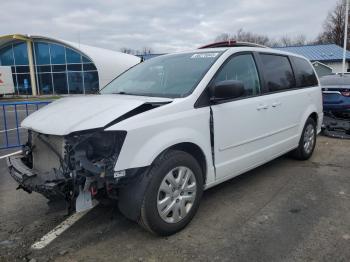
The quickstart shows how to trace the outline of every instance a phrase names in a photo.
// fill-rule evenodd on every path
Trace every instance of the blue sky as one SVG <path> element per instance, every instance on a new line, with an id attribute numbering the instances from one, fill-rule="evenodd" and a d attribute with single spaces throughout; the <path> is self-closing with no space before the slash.
<path id="1" fill-rule="evenodd" d="M 321 30 L 323 22 L 329 10 L 335 6 L 335 0 L 242 0 L 195 0 L 191 1 L 177 0 L 146 0 L 142 1 L 118 0 L 109 1 L 105 0 L 80 0 L 76 1 L 60 0 L 25 0 L 1 0 L 0 34 L 20 33 L 52 36 L 66 40 L 83 43 L 116 50 L 125 47 L 140 49 L 144 47 L 149 47 L 156 52 L 169 52 L 197 47 L 213 41 L 218 34 L 225 33 L 234 33 L 241 28 L 245 30 L 268 35 L 271 38 L 277 38 L 284 35 L 295 36 L 302 33 L 309 39 L 315 38 Z"/>

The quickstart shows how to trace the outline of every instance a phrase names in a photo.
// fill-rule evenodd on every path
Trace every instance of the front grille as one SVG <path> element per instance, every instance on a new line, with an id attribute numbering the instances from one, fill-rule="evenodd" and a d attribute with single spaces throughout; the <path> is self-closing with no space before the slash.
<path id="1" fill-rule="evenodd" d="M 60 155 L 62 159 L 64 156 L 64 152 L 65 140 L 63 136 L 46 135 L 33 132 L 32 135 L 32 143 L 33 167 L 34 169 L 43 173 L 47 173 L 51 172 L 54 168 L 57 169 L 60 167 L 60 163 L 58 155 Z M 57 155 L 54 151 L 55 151 L 59 154 Z"/>

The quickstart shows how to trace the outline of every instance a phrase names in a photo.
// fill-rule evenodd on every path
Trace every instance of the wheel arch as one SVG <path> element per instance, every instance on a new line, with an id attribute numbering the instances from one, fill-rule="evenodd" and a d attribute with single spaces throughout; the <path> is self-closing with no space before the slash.
<path id="1" fill-rule="evenodd" d="M 201 167 L 203 178 L 203 183 L 206 184 L 207 176 L 207 162 L 206 157 L 201 147 L 194 143 L 190 142 L 181 142 L 183 143 L 178 143 L 171 146 L 164 150 L 158 155 L 156 159 L 165 153 L 170 150 L 176 150 L 183 151 L 193 156 Z"/>
<path id="2" fill-rule="evenodd" d="M 321 120 L 319 114 L 317 113 L 317 109 L 314 105 L 310 105 L 307 109 L 306 111 L 305 109 L 303 116 L 302 114 L 301 121 L 299 127 L 299 140 L 302 134 L 303 129 L 307 120 L 307 119 L 311 117 L 316 123 L 316 125 L 317 131 L 320 127 L 320 122 Z"/>
<path id="3" fill-rule="evenodd" d="M 308 118 L 312 118 L 315 122 L 316 124 L 316 128 L 318 125 L 318 120 L 319 122 L 318 115 L 316 112 L 314 112 L 310 114 Z"/>

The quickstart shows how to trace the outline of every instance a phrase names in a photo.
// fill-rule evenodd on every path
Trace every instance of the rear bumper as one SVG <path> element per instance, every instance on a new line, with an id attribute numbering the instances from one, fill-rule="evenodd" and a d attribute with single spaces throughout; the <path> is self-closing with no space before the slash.
<path id="1" fill-rule="evenodd" d="M 350 112 L 350 104 L 332 104 L 324 103 L 323 106 L 323 110 L 325 111 L 342 112 Z"/>

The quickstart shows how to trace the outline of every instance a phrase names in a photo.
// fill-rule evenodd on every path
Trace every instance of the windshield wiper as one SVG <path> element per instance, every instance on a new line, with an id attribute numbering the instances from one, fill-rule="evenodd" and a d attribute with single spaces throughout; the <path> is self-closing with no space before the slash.
<path id="1" fill-rule="evenodd" d="M 116 94 L 129 95 L 136 95 L 136 94 L 124 92 L 125 91 L 121 91 L 119 92 L 115 92 L 111 94 Z"/>

